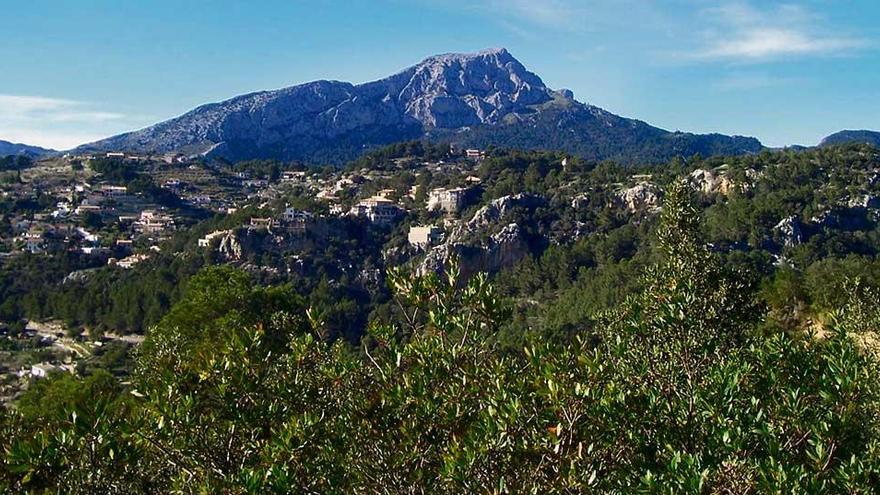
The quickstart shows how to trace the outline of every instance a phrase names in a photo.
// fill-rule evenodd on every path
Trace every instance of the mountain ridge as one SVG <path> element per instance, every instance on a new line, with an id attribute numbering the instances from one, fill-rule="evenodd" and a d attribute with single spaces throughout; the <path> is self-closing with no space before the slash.
<path id="1" fill-rule="evenodd" d="M 37 157 L 56 152 L 54 150 L 21 143 L 16 143 L 3 140 L 0 140 L 0 157 L 12 155 L 25 155 L 33 157 Z"/>
<path id="2" fill-rule="evenodd" d="M 851 142 L 856 142 L 874 145 L 880 148 L 880 132 L 869 130 L 842 130 L 829 135 L 822 139 L 818 145 L 820 147 Z"/>
<path id="3" fill-rule="evenodd" d="M 470 53 L 436 54 L 385 78 L 360 84 L 329 80 L 319 80 L 275 90 L 252 92 L 219 102 L 202 105 L 175 118 L 141 129 L 80 146 L 77 151 L 179 152 L 224 158 L 233 161 L 255 158 L 272 158 L 313 162 L 341 162 L 355 157 L 371 147 L 412 139 L 440 139 L 467 146 L 510 145 L 532 149 L 554 145 L 559 149 L 593 159 L 612 158 L 627 162 L 641 160 L 662 161 L 678 155 L 755 153 L 764 148 L 757 139 L 713 134 L 675 133 L 574 100 L 570 90 L 553 90 L 502 47 Z"/>

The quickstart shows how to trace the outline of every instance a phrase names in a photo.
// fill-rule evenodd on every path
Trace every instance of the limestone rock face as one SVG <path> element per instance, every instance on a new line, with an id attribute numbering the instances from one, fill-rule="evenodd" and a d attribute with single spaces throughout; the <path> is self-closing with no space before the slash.
<path id="1" fill-rule="evenodd" d="M 242 258 L 243 250 L 241 242 L 237 238 L 235 231 L 231 231 L 222 237 L 218 245 L 218 251 L 226 260 L 237 261 Z"/>
<path id="2" fill-rule="evenodd" d="M 783 245 L 789 247 L 801 244 L 804 240 L 803 226 L 797 216 L 790 216 L 785 218 L 784 218 L 773 227 L 773 233 L 779 237 Z"/>
<path id="3" fill-rule="evenodd" d="M 632 187 L 619 191 L 615 196 L 615 200 L 616 204 L 632 213 L 641 213 L 658 211 L 662 194 L 658 187 L 645 181 Z"/>
<path id="4" fill-rule="evenodd" d="M 689 179 L 690 184 L 697 190 L 705 194 L 712 194 L 719 193 L 727 196 L 732 186 L 732 183 L 729 178 L 724 175 L 708 170 L 698 169 L 690 174 Z"/>
<path id="5" fill-rule="evenodd" d="M 586 205 L 589 199 L 589 193 L 581 193 L 576 195 L 571 199 L 570 204 L 571 209 L 579 209 Z"/>
<path id="6" fill-rule="evenodd" d="M 849 198 L 847 205 L 850 208 L 870 208 L 875 209 L 880 208 L 880 197 L 872 194 L 862 194 Z"/>
<path id="7" fill-rule="evenodd" d="M 860 206 L 840 206 L 820 213 L 811 218 L 809 223 L 813 230 L 830 229 L 848 231 L 863 230 L 870 229 L 872 225 L 872 221 L 868 214 L 868 208 Z"/>
<path id="8" fill-rule="evenodd" d="M 453 229 L 445 242 L 429 250 L 420 267 L 421 273 L 434 272 L 442 272 L 453 256 L 457 256 L 462 276 L 468 277 L 480 271 L 493 272 L 516 263 L 531 253 L 529 241 L 521 226 L 510 221 L 515 208 L 533 209 L 545 202 L 542 197 L 526 194 L 503 196 L 493 201 L 478 210 L 470 220 Z"/>
<path id="9" fill-rule="evenodd" d="M 403 102 L 404 113 L 431 127 L 449 128 L 499 122 L 503 116 L 509 113 L 524 110 L 526 106 L 547 102 L 551 97 L 551 93 L 538 76 L 530 72 L 504 49 L 491 49 L 468 55 L 448 54 L 431 57 L 416 66 L 386 80 L 387 88 L 384 92 Z"/>
<path id="10" fill-rule="evenodd" d="M 512 209 L 516 207 L 532 208 L 544 202 L 543 198 L 525 193 L 518 193 L 520 194 L 506 196 L 493 200 L 488 204 L 477 211 L 472 218 L 465 226 L 466 230 L 473 231 L 493 225 L 496 225 L 499 220 L 509 215 Z"/>

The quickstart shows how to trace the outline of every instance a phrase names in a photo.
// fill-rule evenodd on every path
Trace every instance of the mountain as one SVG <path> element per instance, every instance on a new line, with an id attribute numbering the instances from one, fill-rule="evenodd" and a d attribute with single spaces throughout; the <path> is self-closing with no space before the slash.
<path id="1" fill-rule="evenodd" d="M 277 90 L 252 93 L 197 108 L 181 116 L 149 127 L 79 147 L 78 151 L 130 151 L 156 153 L 177 152 L 222 157 L 233 161 L 254 158 L 273 158 L 314 162 L 339 162 L 356 157 L 370 147 L 405 140 L 423 138 L 443 140 L 458 144 L 484 147 L 490 144 L 523 148 L 556 148 L 593 159 L 613 158 L 624 161 L 662 161 L 677 155 L 750 153 L 762 150 L 760 142 L 752 138 L 670 132 L 576 101 L 569 90 L 554 91 L 504 49 L 490 49 L 474 53 L 436 55 L 385 79 L 357 85 L 345 82 L 322 80 Z"/>
<path id="2" fill-rule="evenodd" d="M 17 155 L 27 155 L 33 157 L 41 156 L 50 153 L 54 152 L 54 150 L 18 143 L 14 143 L 6 141 L 0 140 L 0 156 Z"/>
<path id="3" fill-rule="evenodd" d="M 830 135 L 821 140 L 819 147 L 841 144 L 851 142 L 855 142 L 869 144 L 880 147 L 880 132 L 867 130 L 844 130 Z"/>

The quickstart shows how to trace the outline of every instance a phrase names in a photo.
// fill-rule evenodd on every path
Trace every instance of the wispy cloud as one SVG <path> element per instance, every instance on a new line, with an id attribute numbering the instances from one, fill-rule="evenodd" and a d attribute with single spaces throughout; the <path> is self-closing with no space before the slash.
<path id="1" fill-rule="evenodd" d="M 0 139 L 61 149 L 65 149 L 106 136 L 106 131 L 102 131 L 103 125 L 123 123 L 127 116 L 119 113 L 104 111 L 87 102 L 39 96 L 0 94 Z"/>
<path id="2" fill-rule="evenodd" d="M 657 24 L 663 16 L 652 0 L 419 0 L 424 3 L 440 9 L 473 12 L 524 38 L 540 38 L 550 32 L 563 33 L 578 33 L 598 31 L 604 29 L 623 29 L 631 26 L 633 18 L 639 18 L 641 30 Z"/>
<path id="3" fill-rule="evenodd" d="M 860 39 L 841 37 L 829 37 L 811 34 L 793 29 L 767 28 L 756 28 L 739 31 L 731 38 L 717 40 L 695 54 L 696 58 L 711 59 L 744 59 L 748 61 L 763 60 L 788 56 L 809 55 L 827 55 L 840 54 L 866 47 L 868 42 Z"/>
<path id="4" fill-rule="evenodd" d="M 858 37 L 836 33 L 832 34 L 830 28 L 824 25 L 822 18 L 800 6 L 787 4 L 762 10 L 740 1 L 704 10 L 703 17 L 712 27 L 704 33 L 703 44 L 688 54 L 688 58 L 695 60 L 712 60 L 745 63 L 763 62 L 799 56 L 828 56 L 848 54 L 869 46 L 868 41 Z"/>
<path id="5" fill-rule="evenodd" d="M 572 27 L 582 8 L 571 2 L 560 0 L 547 0 L 543 1 L 525 0 L 509 0 L 501 1 L 491 0 L 489 3 L 491 8 L 501 13 L 505 12 L 526 21 L 551 27 Z"/>
<path id="6" fill-rule="evenodd" d="M 794 77 L 783 77 L 760 73 L 736 73 L 727 76 L 717 81 L 713 85 L 714 89 L 724 92 L 747 91 L 769 88 L 802 83 L 805 80 Z"/>
<path id="7" fill-rule="evenodd" d="M 113 120 L 125 118 L 123 114 L 95 110 L 87 103 L 72 100 L 35 96 L 29 96 L 0 94 L 0 121 L 20 120 L 25 121 L 29 120 L 63 122 L 87 122 Z"/>

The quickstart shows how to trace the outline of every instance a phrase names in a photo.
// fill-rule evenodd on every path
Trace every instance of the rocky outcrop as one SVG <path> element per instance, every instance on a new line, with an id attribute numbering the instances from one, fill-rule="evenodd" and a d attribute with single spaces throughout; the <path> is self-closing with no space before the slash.
<path id="1" fill-rule="evenodd" d="M 505 267 L 514 265 L 530 253 L 529 244 L 520 226 L 515 223 L 511 223 L 502 228 L 499 232 L 489 238 L 487 242 L 476 245 L 458 242 L 448 242 L 437 246 L 428 252 L 419 269 L 420 273 L 442 272 L 449 264 L 453 256 L 457 258 L 461 275 L 465 279 L 479 272 L 486 272 L 493 273 Z"/>
<path id="2" fill-rule="evenodd" d="M 531 253 L 529 242 L 522 228 L 517 224 L 509 221 L 516 208 L 532 210 L 545 202 L 543 197 L 526 194 L 503 196 L 493 201 L 478 210 L 470 220 L 453 229 L 445 242 L 429 250 L 419 268 L 420 273 L 442 272 L 454 255 L 458 259 L 461 276 L 468 277 L 478 272 L 495 272 L 507 266 L 511 266 Z M 489 233 L 488 238 L 483 235 Z"/>
<path id="3" fill-rule="evenodd" d="M 518 262 L 530 253 L 529 245 L 525 236 L 519 225 L 512 223 L 506 226 L 499 232 L 491 237 L 490 241 L 485 248 L 478 271 L 495 272 L 504 267 L 513 265 Z"/>
<path id="4" fill-rule="evenodd" d="M 61 283 L 62 285 L 70 283 L 81 283 L 85 282 L 95 273 L 97 269 L 93 268 L 84 269 L 73 271 L 68 274 L 64 278 Z"/>
<path id="5" fill-rule="evenodd" d="M 727 195 L 732 187 L 732 183 L 726 175 L 703 169 L 697 169 L 690 174 L 688 180 L 693 188 L 705 194 L 717 194 Z"/>
<path id="6" fill-rule="evenodd" d="M 778 242 L 787 247 L 791 247 L 800 244 L 804 241 L 804 228 L 800 220 L 797 216 L 793 215 L 782 219 L 773 227 L 772 231 Z"/>
<path id="7" fill-rule="evenodd" d="M 570 207 L 577 210 L 581 208 L 588 203 L 589 199 L 589 193 L 579 193 L 573 197 L 570 201 Z"/>
<path id="8" fill-rule="evenodd" d="M 875 209 L 880 208 L 880 197 L 872 194 L 862 194 L 849 198 L 846 205 L 850 208 L 868 208 Z"/>
<path id="9" fill-rule="evenodd" d="M 868 210 L 866 207 L 854 206 L 852 207 L 840 207 L 825 211 L 816 215 L 810 219 L 810 226 L 815 230 L 830 229 L 846 231 L 866 230 L 870 228 L 872 223 L 868 216 Z"/>
<path id="10" fill-rule="evenodd" d="M 880 205 L 875 197 L 871 195 L 862 195 L 842 202 L 815 215 L 806 222 L 802 222 L 799 217 L 794 215 L 783 218 L 772 229 L 772 234 L 776 244 L 788 247 L 795 246 L 807 241 L 811 237 L 826 231 L 866 231 L 874 229 L 878 220 L 876 207 Z"/>
<path id="11" fill-rule="evenodd" d="M 638 213 L 655 212 L 659 209 L 662 192 L 658 187 L 650 183 L 642 182 L 632 187 L 627 188 L 617 192 L 614 197 L 616 205 L 627 210 L 631 213 Z"/>
<path id="12" fill-rule="evenodd" d="M 503 218 L 507 217 L 514 208 L 520 208 L 531 209 L 544 203 L 544 198 L 526 193 L 518 193 L 520 194 L 504 196 L 493 200 L 475 212 L 474 216 L 469 220 L 465 226 L 466 229 L 471 231 L 495 225 Z"/>
<path id="13" fill-rule="evenodd" d="M 220 239 L 217 250 L 220 255 L 227 260 L 232 261 L 237 261 L 242 259 L 243 249 L 241 242 L 238 239 L 235 231 L 230 231 Z"/>

